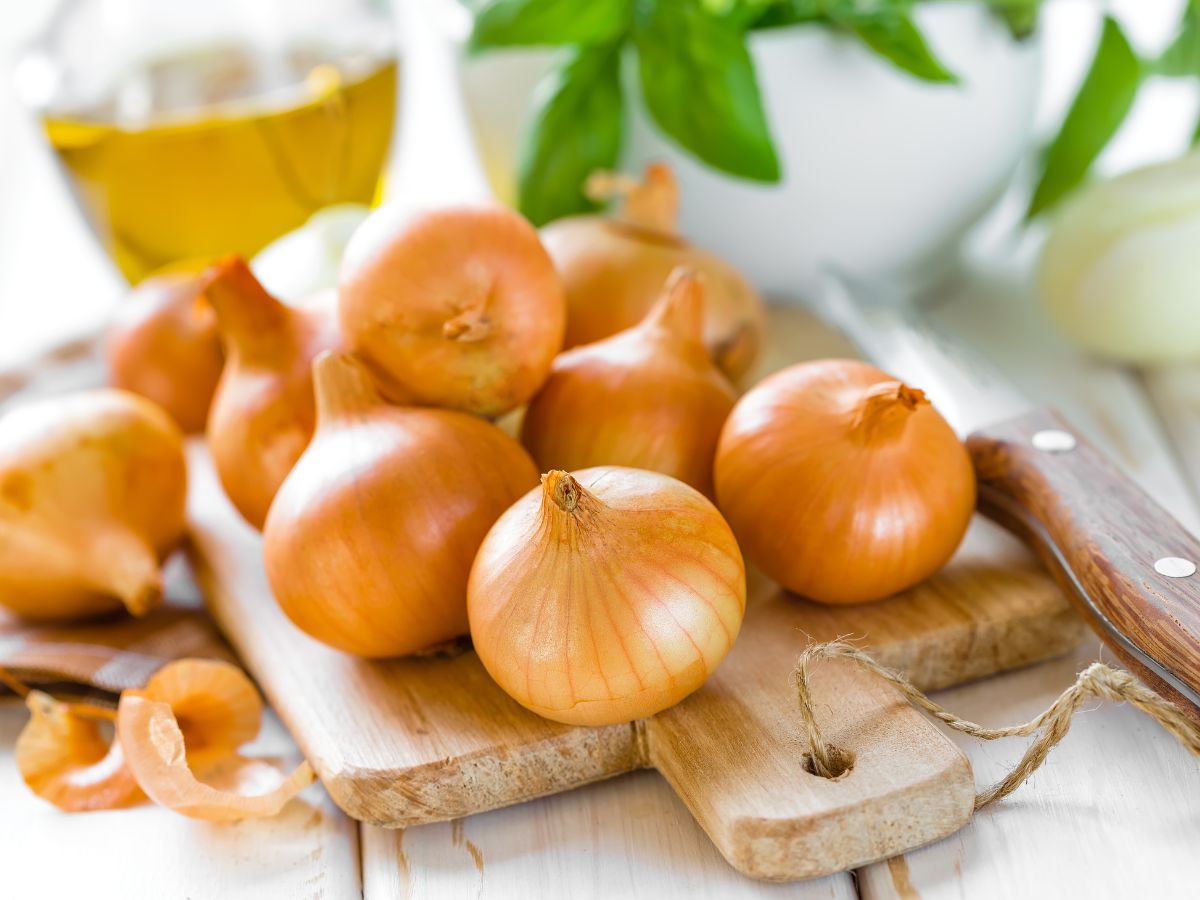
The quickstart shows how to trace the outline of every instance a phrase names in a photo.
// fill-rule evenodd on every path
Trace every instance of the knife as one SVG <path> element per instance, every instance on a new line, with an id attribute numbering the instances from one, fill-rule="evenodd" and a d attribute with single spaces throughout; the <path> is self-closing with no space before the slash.
<path id="1" fill-rule="evenodd" d="M 920 388 L 965 441 L 977 474 L 979 511 L 1024 540 L 1041 558 L 1082 615 L 1117 656 L 1145 682 L 1200 723 L 1200 542 L 1053 410 L 1036 406 L 1019 392 L 987 358 L 941 331 L 911 296 L 887 297 L 837 270 L 825 268 L 813 309 L 852 341 L 868 359 L 897 378 Z"/>

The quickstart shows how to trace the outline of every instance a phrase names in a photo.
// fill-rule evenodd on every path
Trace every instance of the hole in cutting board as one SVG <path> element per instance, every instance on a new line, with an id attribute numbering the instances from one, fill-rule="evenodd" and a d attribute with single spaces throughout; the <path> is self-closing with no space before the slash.
<path id="1" fill-rule="evenodd" d="M 837 780 L 848 774 L 852 769 L 856 759 L 852 752 L 830 744 L 825 745 L 833 774 L 829 776 L 829 780 Z M 811 752 L 805 752 L 802 758 L 802 766 L 807 773 L 820 777 L 825 777 L 817 773 Z"/>

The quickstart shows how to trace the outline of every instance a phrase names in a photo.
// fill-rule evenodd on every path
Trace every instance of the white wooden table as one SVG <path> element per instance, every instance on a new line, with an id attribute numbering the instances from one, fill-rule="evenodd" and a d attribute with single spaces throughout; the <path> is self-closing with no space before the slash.
<path id="1" fill-rule="evenodd" d="M 1200 765 L 1148 720 L 1126 707 L 1099 705 L 1080 714 L 1062 745 L 1017 794 L 981 813 L 961 832 L 937 844 L 867 869 L 803 884 L 771 885 L 748 882 L 727 866 L 661 779 L 653 773 L 634 774 L 555 797 L 450 823 L 392 832 L 357 827 L 334 808 L 317 784 L 275 820 L 221 825 L 193 822 L 152 807 L 74 816 L 63 815 L 26 792 L 12 762 L 12 744 L 26 717 L 22 706 L 0 703 L 0 895 L 8 897 L 189 898 L 439 898 L 614 897 L 665 900 L 717 897 L 1196 897 L 1200 872 Z M 1084 359 L 1048 332 L 1026 285 L 1034 238 L 1021 245 L 986 248 L 969 287 L 939 312 L 946 324 L 987 350 L 1032 396 L 1058 407 L 1190 528 L 1200 531 L 1200 370 L 1134 373 Z M 92 243 L 4 86 L 0 88 L 0 363 L 10 363 L 53 338 L 102 318 L 117 293 L 111 269 Z M 945 692 L 938 699 L 959 714 L 996 726 L 1023 720 L 1049 703 L 1100 650 L 1091 640 L 1069 657 Z M 993 782 L 1020 756 L 1024 741 L 979 744 L 955 734 L 982 784 Z M 1137 114 L 1144 134 L 1146 116 L 1174 123 L 1178 110 L 1168 92 L 1157 92 Z M 291 740 L 272 718 L 260 742 L 265 751 L 287 750 Z M 1124 140 L 1111 158 L 1145 156 L 1140 139 Z M 8 68 L 0 39 L 0 73 Z M 1059 15 L 1060 34 L 1072 21 Z"/>

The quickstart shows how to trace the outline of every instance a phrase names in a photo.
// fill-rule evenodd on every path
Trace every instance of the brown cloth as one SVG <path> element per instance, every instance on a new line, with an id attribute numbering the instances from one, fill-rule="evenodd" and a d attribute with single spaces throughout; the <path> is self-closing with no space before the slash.
<path id="1" fill-rule="evenodd" d="M 0 610 L 0 666 L 20 681 L 31 686 L 73 685 L 112 694 L 142 686 L 151 674 L 170 660 L 185 657 L 217 658 L 237 662 L 198 602 L 194 588 L 184 566 L 172 566 L 167 581 L 167 603 L 161 608 L 139 619 L 120 613 L 83 622 L 41 624 L 25 622 Z"/>

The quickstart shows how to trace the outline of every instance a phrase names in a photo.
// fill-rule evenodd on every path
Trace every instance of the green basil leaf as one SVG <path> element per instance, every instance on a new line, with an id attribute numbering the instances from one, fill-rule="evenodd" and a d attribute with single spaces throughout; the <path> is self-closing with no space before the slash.
<path id="1" fill-rule="evenodd" d="M 559 217 L 596 208 L 583 193 L 584 181 L 594 170 L 615 168 L 620 153 L 623 119 L 620 74 L 620 45 L 574 48 L 561 65 L 546 75 L 534 91 L 532 122 L 525 125 L 519 165 L 519 205 L 521 212 L 537 226 Z"/>
<path id="2" fill-rule="evenodd" d="M 585 45 L 612 43 L 627 32 L 630 16 L 631 0 L 490 0 L 476 12 L 469 47 L 473 51 L 496 47 L 581 44 Z"/>
<path id="3" fill-rule="evenodd" d="M 1184 9 L 1176 37 L 1156 61 L 1151 64 L 1151 71 L 1155 74 L 1170 76 L 1200 76 L 1200 0 L 1189 0 Z"/>
<path id="4" fill-rule="evenodd" d="M 1113 17 L 1106 17 L 1100 41 L 1088 73 L 1070 108 L 1059 132 L 1044 157 L 1044 167 L 1027 212 L 1028 219 L 1048 209 L 1082 181 L 1093 162 L 1118 129 L 1132 106 L 1142 78 L 1142 65 Z"/>
<path id="5" fill-rule="evenodd" d="M 764 182 L 777 182 L 781 174 L 743 31 L 706 12 L 695 0 L 640 0 L 635 4 L 633 37 L 637 48 L 643 96 L 650 114 L 667 135 L 710 166 L 736 176 Z"/>
<path id="6" fill-rule="evenodd" d="M 1036 30 L 1041 0 L 987 0 L 988 5 L 994 14 L 1002 18 L 1005 22 L 1014 38 L 1020 40 L 1027 38 Z"/>
<path id="7" fill-rule="evenodd" d="M 753 29 L 763 29 L 783 27 L 794 25 L 810 24 L 815 22 L 828 23 L 828 17 L 825 12 L 825 0 L 776 0 L 767 3 L 757 16 L 747 20 L 748 26 Z"/>
<path id="8" fill-rule="evenodd" d="M 856 23 L 852 28 L 856 35 L 876 52 L 886 58 L 899 68 L 922 80 L 940 83 L 957 83 L 957 76 L 946 68 L 932 53 L 914 22 L 907 16 L 895 17 L 890 16 L 880 19 Z"/>
<path id="9" fill-rule="evenodd" d="M 790 8 L 794 0 L 698 0 L 703 8 L 712 15 L 720 17 L 731 26 L 742 29 L 759 27 L 758 24 L 764 17 L 784 8 Z M 821 0 L 798 0 L 798 2 L 817 3 Z"/>
<path id="10" fill-rule="evenodd" d="M 911 0 L 828 0 L 827 13 L 834 23 L 849 30 L 878 54 L 887 59 L 899 68 L 922 80 L 941 83 L 954 83 L 958 79 L 933 54 L 910 15 Z"/>

